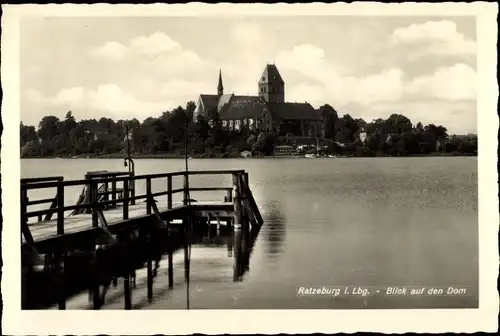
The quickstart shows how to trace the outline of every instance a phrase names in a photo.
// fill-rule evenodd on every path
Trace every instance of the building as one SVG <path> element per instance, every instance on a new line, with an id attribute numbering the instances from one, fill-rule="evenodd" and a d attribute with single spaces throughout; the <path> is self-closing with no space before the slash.
<path id="1" fill-rule="evenodd" d="M 201 94 L 198 100 L 197 107 L 194 113 L 195 120 L 201 117 L 210 122 L 219 119 L 223 128 L 237 131 L 245 128 L 254 131 L 274 132 L 280 136 L 324 137 L 324 122 L 319 113 L 308 103 L 285 102 L 285 84 L 275 64 L 267 64 L 257 84 L 258 95 L 248 96 L 229 94 L 224 94 L 224 90 L 221 71 L 220 70 L 217 90 L 217 94 Z"/>

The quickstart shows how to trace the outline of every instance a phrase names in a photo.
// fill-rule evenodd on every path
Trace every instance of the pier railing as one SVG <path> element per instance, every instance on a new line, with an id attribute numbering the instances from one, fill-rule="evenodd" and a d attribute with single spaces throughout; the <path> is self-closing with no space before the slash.
<path id="1" fill-rule="evenodd" d="M 173 209 L 173 194 L 183 193 L 183 206 L 189 205 L 190 192 L 199 191 L 226 191 L 225 201 L 234 202 L 233 195 L 246 194 L 251 193 L 248 187 L 248 174 L 243 170 L 228 170 L 226 171 L 196 171 L 138 175 L 132 176 L 129 172 L 115 173 L 102 173 L 98 176 L 85 176 L 88 178 L 81 180 L 64 180 L 60 177 L 25 179 L 21 180 L 21 223 L 24 233 L 29 219 L 35 217 L 40 221 L 45 215 L 44 221 L 51 220 L 53 214 L 57 214 L 57 235 L 64 235 L 64 220 L 66 212 L 81 209 L 89 210 L 92 215 L 92 227 L 98 227 L 100 212 L 107 207 L 114 207 L 121 205 L 123 212 L 123 220 L 129 219 L 129 205 L 138 200 L 146 200 L 146 214 L 151 214 L 153 210 L 153 205 L 150 201 L 156 197 L 167 195 L 167 209 Z M 189 177 L 196 175 L 226 175 L 233 176 L 233 185 L 226 187 L 190 187 Z M 88 193 L 84 202 L 69 205 L 65 203 L 65 189 L 76 186 L 85 187 Z M 29 200 L 27 191 L 32 190 L 48 189 L 48 188 L 56 189 L 55 197 L 38 200 Z M 141 193 L 131 193 L 130 186 L 139 181 L 145 181 L 145 191 Z M 152 192 L 152 184 L 160 183 L 159 180 L 166 180 L 166 186 L 164 191 Z M 28 211 L 28 205 L 51 203 L 51 206 L 47 209 Z M 183 184 L 182 188 L 174 188 L 172 181 L 174 177 L 183 177 Z M 122 189 L 117 188 L 118 183 L 122 183 Z M 252 196 L 250 202 L 255 203 Z M 99 185 L 105 186 L 100 190 Z M 111 191 L 107 190 L 111 184 Z M 256 220 L 261 221 L 261 217 Z"/>

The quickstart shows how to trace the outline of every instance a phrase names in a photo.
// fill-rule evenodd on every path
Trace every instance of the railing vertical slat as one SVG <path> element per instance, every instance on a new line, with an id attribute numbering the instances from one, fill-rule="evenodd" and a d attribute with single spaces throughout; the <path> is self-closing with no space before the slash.
<path id="1" fill-rule="evenodd" d="M 184 197 L 183 202 L 184 205 L 187 205 L 189 200 L 189 180 L 188 173 L 186 173 L 182 176 L 184 176 L 184 180 L 183 193 Z"/>
<path id="2" fill-rule="evenodd" d="M 167 191 L 169 192 L 167 195 L 167 205 L 168 209 L 171 209 L 173 204 L 172 199 L 172 176 L 169 175 L 167 178 Z"/>
<path id="3" fill-rule="evenodd" d="M 146 193 L 147 199 L 146 197 L 147 209 L 146 208 L 148 216 L 150 213 L 151 215 L 151 202 L 153 201 L 153 197 L 151 197 L 151 178 L 147 178 L 146 181 Z"/>
<path id="4" fill-rule="evenodd" d="M 117 183 L 115 178 L 112 182 L 112 200 L 115 201 L 116 201 L 117 195 L 116 196 L 117 190 Z M 113 203 L 113 207 L 116 207 L 116 203 Z"/>
<path id="5" fill-rule="evenodd" d="M 57 234 L 60 235 L 64 234 L 64 208 L 65 204 L 64 200 L 65 196 L 64 191 L 64 185 L 60 184 L 57 187 L 57 196 L 56 194 L 57 200 Z"/>
<path id="6" fill-rule="evenodd" d="M 123 219 L 125 220 L 129 218 L 129 213 L 128 209 L 129 205 L 129 180 L 127 177 L 123 182 Z"/>
<path id="7" fill-rule="evenodd" d="M 28 221 L 27 215 L 27 210 L 28 206 L 27 205 L 29 201 L 28 195 L 27 194 L 27 190 L 25 189 L 21 186 L 21 227 L 23 227 L 23 222 L 25 225 Z"/>
<path id="8" fill-rule="evenodd" d="M 108 190 L 109 192 L 109 186 L 107 181 L 105 182 L 104 183 L 104 199 L 105 201 L 109 201 L 109 195 Z"/>
<path id="9" fill-rule="evenodd" d="M 132 204 L 130 205 L 135 205 L 135 198 L 134 200 L 135 194 L 135 181 L 134 177 L 135 175 L 133 171 L 132 171 L 130 175 L 133 178 L 128 180 L 131 182 L 129 182 L 130 184 L 129 188 L 131 192 L 131 196 L 132 198 L 130 203 Z"/>
<path id="10" fill-rule="evenodd" d="M 92 227 L 98 227 L 98 213 L 97 209 L 98 195 L 97 181 L 92 179 L 91 181 L 90 179 L 90 193 L 91 197 L 90 201 L 91 205 L 92 221 Z"/>
<path id="11" fill-rule="evenodd" d="M 85 180 L 87 180 L 90 182 L 86 185 L 85 194 L 86 192 L 85 198 L 90 205 L 91 199 L 91 192 L 90 183 L 91 179 L 90 174 L 85 174 Z M 89 213 L 89 209 L 84 209 L 83 212 L 85 213 Z"/>

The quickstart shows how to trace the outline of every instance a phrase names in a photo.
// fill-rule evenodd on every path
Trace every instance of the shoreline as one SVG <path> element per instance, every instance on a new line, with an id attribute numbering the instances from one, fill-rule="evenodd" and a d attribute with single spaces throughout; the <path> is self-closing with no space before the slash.
<path id="1" fill-rule="evenodd" d="M 379 155 L 381 156 L 350 156 L 334 157 L 333 159 L 367 158 L 375 159 L 380 158 L 400 158 L 435 157 L 477 157 L 478 155 L 467 154 L 463 153 L 458 154 L 448 153 L 433 153 L 431 154 L 421 154 L 401 156 Z M 267 156 L 254 156 L 246 158 L 239 156 L 220 156 L 210 157 L 193 155 L 188 157 L 192 159 L 271 159 L 306 159 L 304 155 L 283 155 L 275 156 L 271 155 Z M 89 155 L 83 155 L 75 157 L 69 156 L 48 156 L 26 157 L 21 157 L 21 159 L 124 159 L 127 157 L 123 155 L 110 154 L 112 155 L 99 155 L 95 156 Z M 184 159 L 185 155 L 165 154 L 159 154 L 137 155 L 131 155 L 131 159 Z M 325 159 L 332 159 L 330 158 L 326 157 Z"/>

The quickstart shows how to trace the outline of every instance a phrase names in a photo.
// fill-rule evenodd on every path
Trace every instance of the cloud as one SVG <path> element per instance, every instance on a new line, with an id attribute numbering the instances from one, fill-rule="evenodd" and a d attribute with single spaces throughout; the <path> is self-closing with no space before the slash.
<path id="1" fill-rule="evenodd" d="M 66 88 L 61 90 L 52 101 L 56 104 L 67 103 L 72 103 L 77 101 L 81 101 L 84 99 L 85 93 L 83 88 L 81 87 L 74 87 L 70 88 Z"/>
<path id="2" fill-rule="evenodd" d="M 428 21 L 422 24 L 415 24 L 404 27 L 400 27 L 395 29 L 392 34 L 390 40 L 393 45 L 404 45 L 414 47 L 413 52 L 418 54 L 449 55 L 475 55 L 477 52 L 476 42 L 472 40 L 467 40 L 464 35 L 457 31 L 456 23 L 450 21 L 445 20 L 441 21 Z"/>
<path id="3" fill-rule="evenodd" d="M 109 41 L 103 45 L 95 48 L 91 50 L 90 54 L 92 57 L 106 59 L 114 61 L 120 60 L 124 58 L 128 51 L 127 47 L 126 47 L 119 43 L 114 41 Z"/>
<path id="4" fill-rule="evenodd" d="M 285 79 L 287 99 L 293 101 L 308 101 L 316 105 L 330 102 L 338 106 L 353 103 L 367 106 L 375 103 L 388 102 L 394 102 L 406 99 L 440 99 L 453 101 L 460 100 L 476 100 L 476 71 L 467 64 L 459 63 L 446 67 L 438 67 L 434 73 L 419 76 L 412 79 L 400 68 L 395 67 L 384 69 L 377 73 L 368 74 L 364 76 L 348 76 L 341 73 L 333 62 L 327 59 L 323 49 L 307 44 L 294 47 L 290 50 L 279 52 L 277 66 Z"/>
<path id="5" fill-rule="evenodd" d="M 37 91 L 31 90 L 27 98 L 33 103 L 43 104 L 62 109 L 70 109 L 77 112 L 82 110 L 87 117 L 91 117 L 98 118 L 104 115 L 119 119 L 130 118 L 135 118 L 142 119 L 149 116 L 158 115 L 167 108 L 173 107 L 172 103 L 166 99 L 153 101 L 141 101 L 134 96 L 125 92 L 118 86 L 114 84 L 101 84 L 94 88 L 74 87 L 61 89 L 54 97 L 44 97 Z"/>
<path id="6" fill-rule="evenodd" d="M 135 38 L 130 41 L 129 49 L 134 52 L 145 55 L 152 56 L 173 52 L 178 51 L 182 49 L 180 44 L 172 39 L 163 32 L 157 32 L 148 37 L 142 36 Z"/>
<path id="7" fill-rule="evenodd" d="M 149 36 L 139 36 L 132 39 L 125 45 L 115 41 L 109 41 L 102 45 L 94 48 L 90 51 L 90 55 L 93 57 L 111 60 L 120 60 L 127 56 L 156 56 L 183 51 L 181 45 L 162 32 L 156 32 Z"/>
<path id="8" fill-rule="evenodd" d="M 362 77 L 344 76 L 337 70 L 337 66 L 331 61 L 327 60 L 323 49 L 309 44 L 305 44 L 294 47 L 290 50 L 280 52 L 276 58 L 278 67 L 284 77 L 289 75 L 289 80 L 285 79 L 288 88 L 286 93 L 289 100 L 302 101 L 306 100 L 312 103 L 316 100 L 324 102 L 333 100 L 338 104 L 344 104 L 355 101 L 361 104 L 369 104 L 379 101 L 394 101 L 401 98 L 403 85 L 404 73 L 401 69 L 397 68 L 386 69 L 380 72 Z M 294 72 L 299 72 L 302 78 L 308 78 L 311 83 L 306 82 L 294 76 Z"/>
<path id="9" fill-rule="evenodd" d="M 477 97 L 477 82 L 476 71 L 468 65 L 461 63 L 448 67 L 439 67 L 431 76 L 420 76 L 413 79 L 407 86 L 407 91 L 411 94 L 421 96 L 431 97 L 448 100 L 475 100 Z"/>
<path id="10" fill-rule="evenodd" d="M 214 72 L 216 67 L 209 62 L 202 59 L 199 55 L 192 51 L 184 49 L 181 44 L 171 38 L 163 32 L 156 32 L 148 36 L 140 36 L 130 39 L 125 45 L 115 41 L 109 41 L 102 45 L 94 48 L 89 52 L 91 57 L 109 61 L 122 61 L 108 66 L 115 71 L 116 77 L 127 78 L 134 78 L 138 80 L 145 77 L 149 79 L 153 78 L 158 81 L 157 85 L 161 85 L 160 82 L 177 78 L 192 79 L 207 75 Z"/>

